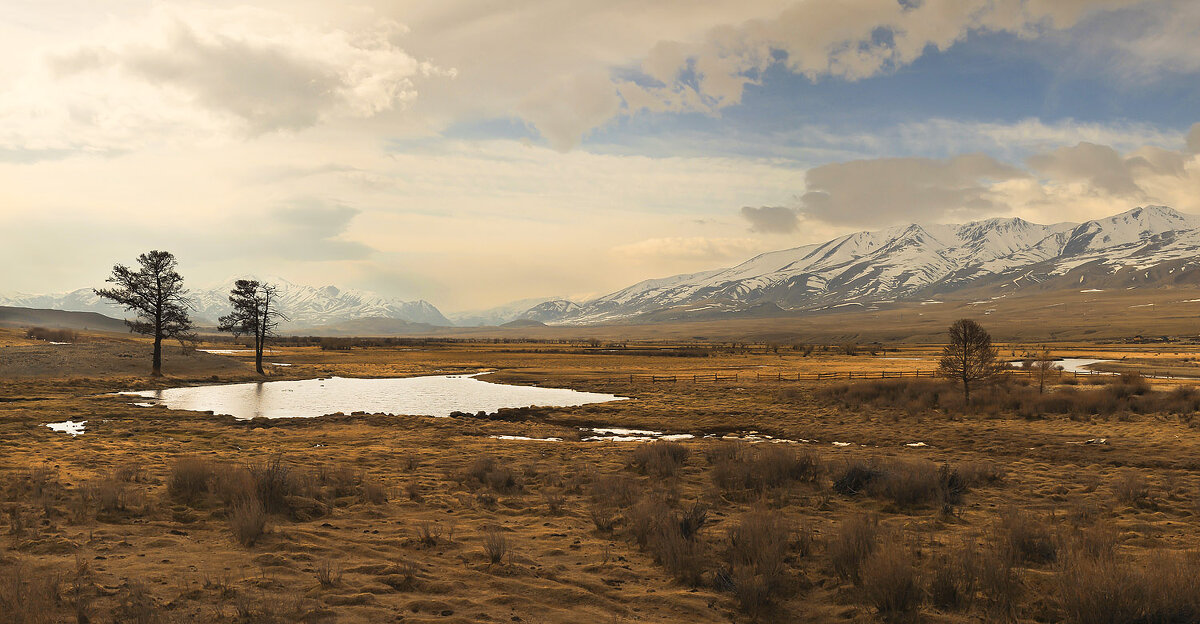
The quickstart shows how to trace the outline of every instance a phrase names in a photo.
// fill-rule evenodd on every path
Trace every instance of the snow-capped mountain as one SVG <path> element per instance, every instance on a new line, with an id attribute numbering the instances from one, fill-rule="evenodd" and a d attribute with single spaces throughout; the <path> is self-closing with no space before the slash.
<path id="1" fill-rule="evenodd" d="M 1174 282 L 1187 278 L 1200 283 L 1200 216 L 1182 214 L 1163 206 L 1149 206 L 1085 223 L 1036 224 L 1017 218 L 997 218 L 960 225 L 906 225 L 878 231 L 849 234 L 824 243 L 762 254 L 732 268 L 644 281 L 606 296 L 562 310 L 556 317 L 551 310 L 542 310 L 537 320 L 561 324 L 585 324 L 662 317 L 665 310 L 674 318 L 730 313 L 757 313 L 776 305 L 785 310 L 812 310 L 850 303 L 873 304 L 927 297 L 974 286 L 1009 284 L 1010 290 L 1051 283 L 1071 285 L 1112 275 L 1170 265 Z"/>
<path id="2" fill-rule="evenodd" d="M 298 329 L 336 325 L 343 322 L 363 319 L 380 318 L 447 326 L 452 324 L 435 306 L 423 300 L 407 301 L 384 297 L 366 292 L 340 289 L 334 286 L 315 287 L 297 284 L 277 278 L 263 280 L 278 287 L 278 309 L 290 318 L 283 329 Z M 125 314 L 123 308 L 99 297 L 87 288 L 61 294 L 0 296 L 0 305 L 78 311 L 95 312 L 120 318 Z M 210 325 L 229 311 L 228 296 L 234 279 L 209 288 L 193 289 L 188 293 L 194 307 L 192 315 L 197 322 Z"/>

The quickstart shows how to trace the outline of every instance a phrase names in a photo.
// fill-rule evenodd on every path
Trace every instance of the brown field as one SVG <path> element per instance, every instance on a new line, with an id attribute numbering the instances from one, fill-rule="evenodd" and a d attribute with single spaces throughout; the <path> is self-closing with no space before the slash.
<path id="1" fill-rule="evenodd" d="M 634 400 L 571 408 L 515 410 L 498 419 L 357 415 L 245 422 L 207 414 L 135 407 L 111 391 L 257 379 L 246 357 L 167 351 L 164 380 L 149 381 L 146 343 L 118 335 L 84 334 L 76 344 L 55 346 L 0 330 L 0 622 L 875 622 L 1200 622 L 1200 442 L 1185 381 L 1060 377 L 1050 391 L 1067 406 L 1046 412 L 1023 376 L 1012 376 L 969 409 L 927 380 L 779 381 L 778 376 L 853 371 L 864 376 L 934 369 L 938 346 L 929 344 L 860 345 L 848 356 L 839 337 L 807 353 L 801 345 L 628 344 L 626 349 L 595 342 L 421 343 L 326 352 L 317 347 L 277 347 L 271 379 L 410 375 L 490 370 L 494 381 L 614 393 Z M 1115 359 L 1113 370 L 1199 372 L 1197 345 L 1058 342 L 1055 355 Z M 696 435 L 677 443 L 581 442 L 578 428 L 598 424 Z M 67 419 L 88 421 L 85 435 L 73 438 L 42 426 Z M 798 443 L 734 443 L 718 438 L 752 431 Z M 695 383 L 693 374 L 738 374 L 737 380 Z M 1035 343 L 1004 344 L 1001 355 L 1017 358 Z M 563 442 L 497 440 L 494 435 L 564 438 Z M 678 381 L 645 382 L 643 374 L 674 375 Z"/>

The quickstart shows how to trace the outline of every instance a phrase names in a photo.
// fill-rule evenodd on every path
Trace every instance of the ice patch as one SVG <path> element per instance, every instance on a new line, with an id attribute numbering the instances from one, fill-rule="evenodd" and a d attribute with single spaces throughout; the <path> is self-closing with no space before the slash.
<path id="1" fill-rule="evenodd" d="M 558 442 L 563 442 L 562 438 L 553 437 L 547 438 L 537 438 L 524 436 L 504 435 L 491 435 L 490 438 L 494 439 L 516 441 L 535 441 Z"/>
<path id="2" fill-rule="evenodd" d="M 85 425 L 89 421 L 81 421 L 77 422 L 69 420 L 63 422 L 46 424 L 45 426 L 55 431 L 70 434 L 72 437 L 84 434 Z"/>

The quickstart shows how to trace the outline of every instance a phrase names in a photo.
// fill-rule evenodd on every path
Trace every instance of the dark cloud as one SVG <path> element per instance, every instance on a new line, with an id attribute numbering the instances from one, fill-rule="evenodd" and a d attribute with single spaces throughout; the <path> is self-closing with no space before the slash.
<path id="1" fill-rule="evenodd" d="M 912 158 L 889 158 L 851 161 L 820 166 L 806 172 L 806 192 L 802 197 L 802 214 L 831 224 L 865 226 L 914 221 L 970 218 L 983 214 L 1007 210 L 1006 206 L 995 204 L 989 193 L 989 182 L 1026 177 L 1026 173 L 983 154 L 969 154 L 946 159 Z"/>
<path id="2" fill-rule="evenodd" d="M 792 208 L 778 206 L 748 207 L 741 208 L 740 214 L 749 222 L 751 231 L 763 233 L 787 233 L 794 232 L 799 226 L 799 216 L 796 210 Z"/>
<path id="3" fill-rule="evenodd" d="M 1060 147 L 1050 152 L 1031 156 L 1027 161 L 1030 167 L 1045 177 L 1066 181 L 1086 182 L 1098 190 L 1119 195 L 1138 195 L 1143 192 L 1134 179 L 1132 163 L 1111 147 L 1087 142 L 1081 142 L 1074 146 Z M 1151 166 L 1144 158 L 1140 164 Z"/>
<path id="4" fill-rule="evenodd" d="M 366 258 L 375 251 L 370 247 L 358 242 L 343 240 L 338 237 L 346 231 L 350 223 L 361 211 L 350 206 L 311 199 L 303 199 L 275 211 L 271 215 L 271 234 L 261 242 L 264 250 L 285 258 L 296 260 L 353 260 Z"/>

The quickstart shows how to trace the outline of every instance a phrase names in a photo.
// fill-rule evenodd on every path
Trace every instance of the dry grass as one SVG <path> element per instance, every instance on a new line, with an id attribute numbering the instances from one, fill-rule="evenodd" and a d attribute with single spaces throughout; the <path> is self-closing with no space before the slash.
<path id="1" fill-rule="evenodd" d="M 834 573 L 841 578 L 851 581 L 857 585 L 861 583 L 861 569 L 863 564 L 877 548 L 881 533 L 878 517 L 868 514 L 854 514 L 842 520 L 835 533 L 826 546 L 828 556 Z"/>
<path id="2" fill-rule="evenodd" d="M 676 442 L 659 440 L 651 443 L 639 445 L 635 450 L 632 457 L 631 463 L 639 472 L 660 477 L 670 477 L 676 475 L 686 462 L 689 452 L 688 447 Z"/>
<path id="3" fill-rule="evenodd" d="M 912 616 L 919 608 L 925 598 L 912 552 L 896 539 L 883 541 L 862 563 L 859 571 L 863 598 L 865 602 L 875 608 L 885 621 L 894 621 Z"/>
<path id="4" fill-rule="evenodd" d="M 229 526 L 235 540 L 242 545 L 248 547 L 252 546 L 259 541 L 266 532 L 268 519 L 265 506 L 258 499 L 247 499 L 235 504 L 229 514 Z"/>

